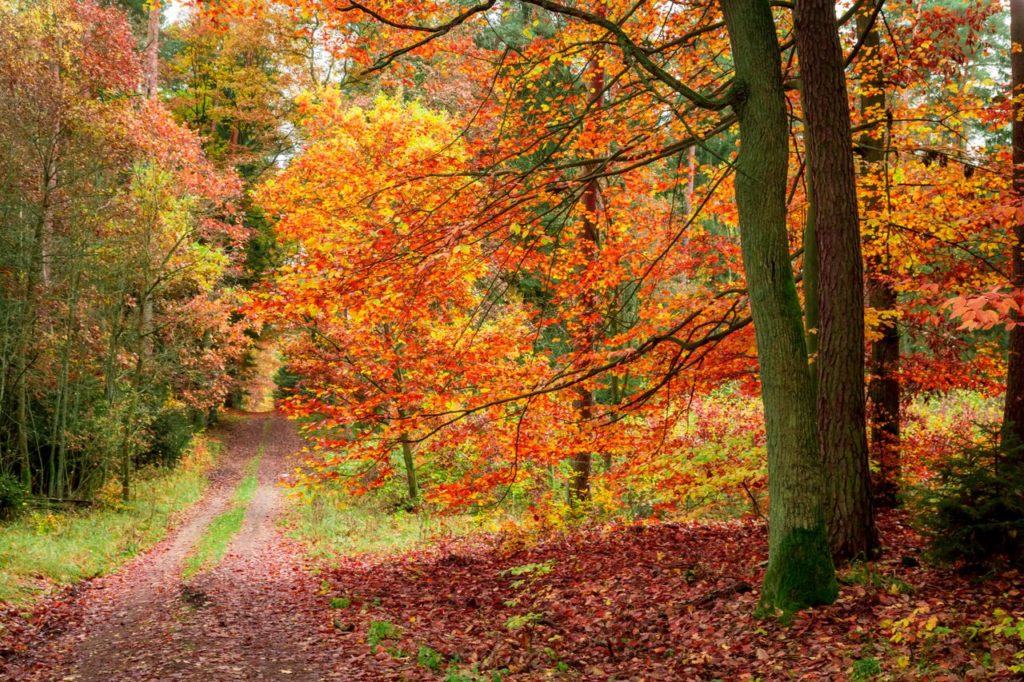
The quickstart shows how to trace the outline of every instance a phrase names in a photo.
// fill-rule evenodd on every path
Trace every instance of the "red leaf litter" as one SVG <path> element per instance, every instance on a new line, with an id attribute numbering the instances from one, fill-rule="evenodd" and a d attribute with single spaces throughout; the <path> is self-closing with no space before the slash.
<path id="1" fill-rule="evenodd" d="M 478 536 L 396 556 L 365 555 L 346 558 L 330 567 L 312 564 L 275 524 L 283 501 L 275 482 L 299 444 L 290 424 L 272 414 L 231 426 L 227 476 L 172 536 L 116 573 L 61 592 L 26 615 L 8 607 L 0 616 L 0 680 L 152 680 L 482 680 L 972 680 L 1019 679 L 1010 667 L 1024 664 L 1021 637 L 992 627 L 1024 616 L 1022 575 L 1009 571 L 983 580 L 930 566 L 921 556 L 922 542 L 899 514 L 881 519 L 885 556 L 880 562 L 844 570 L 841 597 L 835 605 L 798 614 L 790 624 L 753 617 L 765 563 L 766 531 L 760 522 L 631 525 L 574 531 L 527 546 L 505 537 Z M 221 565 L 182 584 L 180 563 L 204 523 L 222 510 L 243 462 L 254 453 L 266 420 L 271 421 L 259 483 L 242 530 Z"/>

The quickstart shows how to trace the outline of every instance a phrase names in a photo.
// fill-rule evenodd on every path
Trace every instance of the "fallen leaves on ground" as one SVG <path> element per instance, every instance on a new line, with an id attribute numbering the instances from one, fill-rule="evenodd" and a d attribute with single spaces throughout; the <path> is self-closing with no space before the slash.
<path id="1" fill-rule="evenodd" d="M 766 557 L 766 528 L 757 522 L 632 525 L 581 530 L 529 544 L 507 536 L 476 536 L 401 555 L 348 556 L 329 568 L 299 561 L 294 546 L 280 537 L 246 563 L 228 563 L 196 586 L 204 598 L 197 604 L 182 598 L 179 613 L 188 614 L 175 636 L 142 638 L 130 644 L 144 650 L 143 661 L 179 660 L 176 679 L 202 679 L 203 670 L 238 670 L 222 679 L 259 679 L 245 661 L 253 656 L 278 660 L 273 679 L 504 681 L 521 680 L 922 680 L 1017 679 L 1010 666 L 1023 664 L 1021 633 L 999 623 L 1024 623 L 1023 577 L 1014 571 L 979 579 L 928 565 L 921 555 L 922 541 L 896 514 L 882 519 L 883 560 L 841 570 L 842 593 L 836 605 L 800 613 L 788 624 L 753 617 Z M 72 591 L 48 602 L 27 618 L 7 612 L 0 638 L 0 679 L 4 659 L 26 663 L 26 651 L 34 652 L 37 679 L 62 679 L 45 654 L 51 638 L 73 643 L 83 625 L 76 603 L 98 598 L 90 585 L 79 599 Z M 192 663 L 181 642 L 190 642 Z"/>
<path id="2" fill-rule="evenodd" d="M 481 671 L 479 679 L 526 680 L 637 680 L 850 679 L 950 679 L 1015 679 L 1010 668 L 1024 641 L 985 630 L 1000 618 L 1024 616 L 1023 581 L 1019 573 L 1006 573 L 984 582 L 922 564 L 920 538 L 896 515 L 881 521 L 886 551 L 883 560 L 841 570 L 842 592 L 836 605 L 798 614 L 790 625 L 753 617 L 766 558 L 766 529 L 755 522 L 639 525 L 583 531 L 520 548 L 481 537 L 394 558 L 347 558 L 326 574 L 324 599 L 338 606 L 329 617 L 353 650 L 363 650 L 374 623 L 391 623 L 400 628 L 400 637 L 379 644 L 374 660 L 386 664 L 395 679 L 428 679 L 420 647 L 440 653 L 442 670 Z"/>

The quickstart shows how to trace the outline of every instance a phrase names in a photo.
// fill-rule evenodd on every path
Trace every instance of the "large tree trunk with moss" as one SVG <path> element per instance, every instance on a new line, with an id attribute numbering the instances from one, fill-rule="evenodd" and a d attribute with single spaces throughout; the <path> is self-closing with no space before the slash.
<path id="1" fill-rule="evenodd" d="M 872 556 L 877 546 L 870 491 L 870 476 L 867 447 L 864 372 L 864 288 L 855 169 L 844 61 L 833 0 L 797 0 L 794 9 L 795 35 L 800 64 L 808 176 L 814 201 L 814 240 L 817 247 L 819 324 L 817 366 L 817 414 L 822 458 L 826 474 L 826 518 L 833 557 L 845 559 Z"/>
<path id="2" fill-rule="evenodd" d="M 869 377 L 868 394 L 870 437 L 870 451 L 877 465 L 877 471 L 872 486 L 873 498 L 877 504 L 895 507 L 900 473 L 900 385 L 898 373 L 900 356 L 900 336 L 895 317 L 897 299 L 887 249 L 889 242 L 889 225 L 876 220 L 866 232 L 867 253 L 865 259 L 868 306 L 878 312 L 877 336 L 871 343 L 868 371 Z M 862 80 L 859 106 L 862 119 L 869 124 L 857 143 L 863 163 L 862 173 L 869 188 L 866 206 L 869 215 L 880 216 L 883 212 L 881 189 L 885 183 L 879 176 L 885 172 L 887 119 L 886 115 L 885 86 L 880 55 L 876 13 L 869 3 L 858 15 L 858 35 L 865 35 L 858 59 Z"/>
<path id="3" fill-rule="evenodd" d="M 761 609 L 790 611 L 833 602 L 837 594 L 834 568 L 827 540 L 823 501 L 824 492 L 815 413 L 800 306 L 791 265 L 786 223 L 786 192 L 788 153 L 788 124 L 776 30 L 768 0 L 720 0 L 732 46 L 738 92 L 734 106 L 739 118 L 741 146 L 736 170 L 735 189 L 739 215 L 741 246 L 757 343 L 767 435 L 770 506 L 769 561 L 761 597 Z"/>
<path id="4" fill-rule="evenodd" d="M 1024 0 L 1010 0 L 1011 36 L 1011 78 L 1013 109 L 1012 136 L 1012 152 L 1013 168 L 1012 181 L 1015 198 L 1019 202 L 1024 199 L 1024 121 L 1020 120 L 1024 112 L 1020 99 L 1024 85 L 1024 6 Z M 1005 399 L 1002 432 L 1002 442 L 1011 448 L 1018 448 L 1024 444 L 1024 326 L 1015 326 L 1009 331 L 1007 387 Z M 1013 229 L 1012 266 L 1012 284 L 1015 289 L 1024 288 L 1024 218 L 1018 209 Z"/>

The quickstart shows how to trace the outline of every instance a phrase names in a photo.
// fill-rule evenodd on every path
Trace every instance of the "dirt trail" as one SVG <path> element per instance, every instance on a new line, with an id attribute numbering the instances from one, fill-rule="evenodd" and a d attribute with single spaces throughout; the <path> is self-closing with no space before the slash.
<path id="1" fill-rule="evenodd" d="M 303 445 L 290 422 L 276 413 L 261 413 L 233 419 L 224 428 L 226 450 L 209 492 L 175 533 L 113 575 L 93 581 L 79 598 L 80 619 L 52 642 L 52 648 L 35 663 L 40 667 L 17 678 L 74 682 L 169 680 L 317 680 L 333 678 L 325 661 L 316 659 L 330 649 L 320 640 L 330 619 L 317 592 L 317 580 L 306 570 L 296 547 L 281 535 L 275 524 L 282 507 L 282 491 L 275 483 L 293 464 L 288 458 Z M 218 566 L 194 576 L 186 585 L 182 579 L 182 564 L 211 521 L 228 508 L 246 463 L 261 455 L 257 488 L 247 508 L 243 526 Z"/>

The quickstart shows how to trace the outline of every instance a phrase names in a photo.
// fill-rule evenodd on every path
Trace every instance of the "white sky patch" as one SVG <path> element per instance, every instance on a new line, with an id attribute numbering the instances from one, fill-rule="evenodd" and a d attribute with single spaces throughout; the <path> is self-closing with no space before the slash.
<path id="1" fill-rule="evenodd" d="M 164 23 L 168 25 L 175 24 L 182 20 L 189 10 L 181 0 L 168 0 L 165 4 L 164 17 Z"/>

